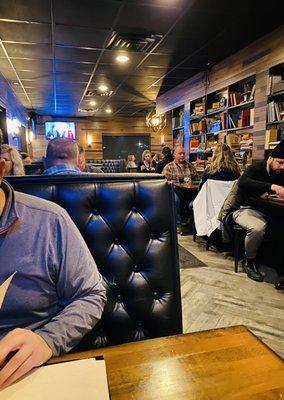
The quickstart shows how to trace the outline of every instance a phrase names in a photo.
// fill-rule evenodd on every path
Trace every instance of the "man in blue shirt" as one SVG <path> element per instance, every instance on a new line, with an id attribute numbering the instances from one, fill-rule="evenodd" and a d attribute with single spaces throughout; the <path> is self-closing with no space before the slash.
<path id="1" fill-rule="evenodd" d="M 74 141 L 66 138 L 57 138 L 49 141 L 46 152 L 46 156 L 44 159 L 45 170 L 43 174 L 46 175 L 53 175 L 80 174 L 82 173 L 79 167 L 80 165 L 78 144 Z"/>
<path id="2" fill-rule="evenodd" d="M 22 193 L 14 192 L 11 186 L 3 180 L 5 165 L 5 161 L 0 158 L 0 258 L 1 262 L 0 275 L 0 390 L 9 385 L 35 367 L 44 363 L 53 355 L 58 355 L 70 351 L 88 331 L 90 331 L 101 317 L 106 298 L 101 276 L 98 271 L 95 262 L 78 230 L 65 210 L 54 203 Z M 6 366 L 2 366 L 6 359 Z"/>

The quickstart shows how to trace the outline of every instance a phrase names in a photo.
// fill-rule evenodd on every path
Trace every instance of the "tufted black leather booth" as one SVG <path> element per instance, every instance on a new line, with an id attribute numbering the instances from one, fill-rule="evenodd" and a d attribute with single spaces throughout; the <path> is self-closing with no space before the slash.
<path id="1" fill-rule="evenodd" d="M 88 160 L 87 163 L 94 164 L 101 167 L 102 171 L 106 173 L 125 172 L 126 170 L 125 164 L 125 160 L 124 159 L 112 160 L 106 160 L 102 159 L 104 160 Z"/>
<path id="2" fill-rule="evenodd" d="M 84 237 L 104 279 L 108 299 L 102 319 L 91 333 L 86 336 L 76 350 L 112 345 L 144 339 L 182 333 L 181 301 L 178 259 L 174 201 L 172 187 L 158 174 L 117 174 L 106 174 L 63 176 L 41 176 L 9 177 L 8 180 L 16 190 L 38 196 L 55 202 L 66 209 Z"/>

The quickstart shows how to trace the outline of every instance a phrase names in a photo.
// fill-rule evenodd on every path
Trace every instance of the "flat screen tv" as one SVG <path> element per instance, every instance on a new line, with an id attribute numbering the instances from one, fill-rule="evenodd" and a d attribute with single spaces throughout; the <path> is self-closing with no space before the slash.
<path id="1" fill-rule="evenodd" d="M 75 123 L 73 122 L 45 122 L 45 136 L 47 139 L 51 139 L 58 138 L 62 137 L 70 139 L 75 139 Z"/>

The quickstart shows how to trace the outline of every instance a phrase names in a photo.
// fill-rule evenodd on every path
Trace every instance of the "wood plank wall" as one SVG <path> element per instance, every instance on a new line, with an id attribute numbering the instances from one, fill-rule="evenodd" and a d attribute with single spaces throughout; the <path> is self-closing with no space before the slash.
<path id="1" fill-rule="evenodd" d="M 161 133 L 154 133 L 146 126 L 144 117 L 121 117 L 105 119 L 97 119 L 95 120 L 79 118 L 62 118 L 59 120 L 70 121 L 74 121 L 76 125 L 76 133 L 79 144 L 86 149 L 86 159 L 102 159 L 103 157 L 102 139 L 103 135 L 131 136 L 150 135 L 150 149 L 152 153 L 161 152 L 162 148 Z M 43 116 L 38 118 L 38 122 L 36 128 L 36 137 L 32 144 L 32 153 L 35 160 L 41 160 L 45 153 L 48 141 L 45 139 L 44 132 L 44 122 L 54 120 L 48 116 Z M 172 148 L 171 121 L 171 115 L 169 114 L 166 128 L 163 130 L 162 134 L 164 134 L 164 144 L 168 145 Z"/>
<path id="2" fill-rule="evenodd" d="M 271 67 L 280 63 L 284 62 L 284 24 L 271 33 L 263 37 L 231 56 L 215 65 L 210 73 L 210 83 L 208 86 L 207 93 L 213 92 L 229 85 L 246 77 L 256 74 L 255 115 L 257 120 L 252 131 L 254 136 L 253 159 L 259 159 L 263 158 L 264 152 L 264 145 L 266 114 L 266 110 L 265 106 L 267 101 L 266 94 L 266 85 L 265 72 Z M 174 88 L 157 98 L 157 110 L 159 113 L 166 112 L 205 95 L 204 73 L 200 73 Z"/>

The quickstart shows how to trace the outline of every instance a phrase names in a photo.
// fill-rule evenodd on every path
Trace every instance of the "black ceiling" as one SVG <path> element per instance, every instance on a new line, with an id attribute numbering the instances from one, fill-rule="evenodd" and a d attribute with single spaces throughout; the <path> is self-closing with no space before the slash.
<path id="1" fill-rule="evenodd" d="M 0 0 L 0 71 L 8 81 L 24 106 L 44 115 L 90 115 L 105 116 L 105 109 L 108 104 L 113 111 L 113 115 L 143 115 L 159 95 L 174 87 L 198 72 L 230 55 L 283 23 L 279 0 L 271 0 L 264 5 L 254 0 L 104 0 Z M 130 43 L 130 62 L 126 65 L 118 65 L 114 58 L 119 52 L 109 43 L 111 36 Z M 99 83 L 106 83 L 113 93 L 110 97 L 97 94 Z M 89 100 L 96 100 L 97 106 L 91 106 Z"/>

